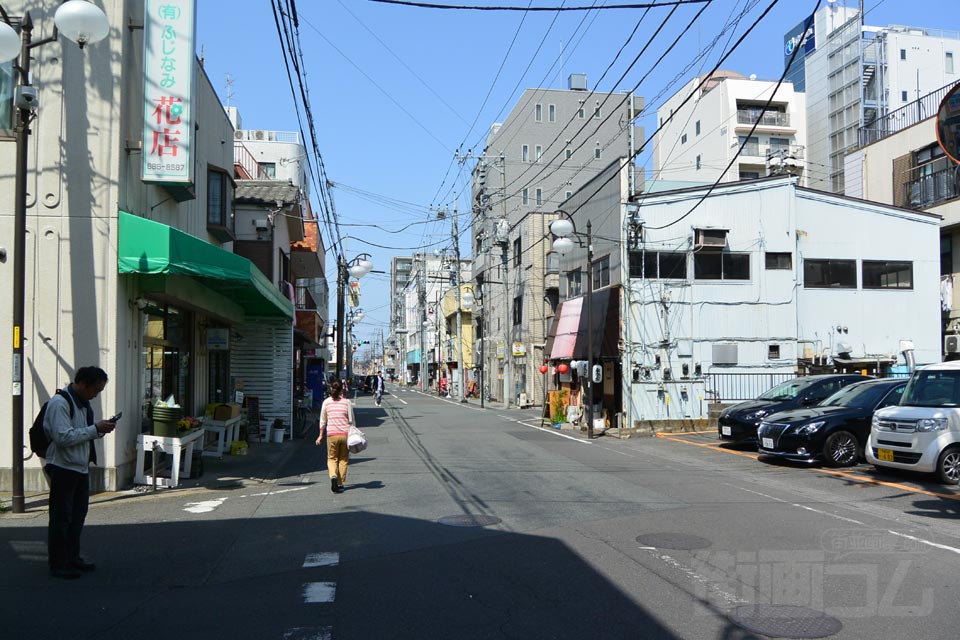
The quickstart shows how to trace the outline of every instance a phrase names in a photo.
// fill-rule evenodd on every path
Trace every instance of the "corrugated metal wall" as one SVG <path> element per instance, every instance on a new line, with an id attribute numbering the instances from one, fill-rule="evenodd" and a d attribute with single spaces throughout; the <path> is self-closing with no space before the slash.
<path id="1" fill-rule="evenodd" d="M 232 338 L 231 365 L 231 375 L 238 380 L 242 380 L 244 394 L 258 396 L 260 401 L 261 423 L 261 432 L 265 434 L 267 429 L 277 417 L 282 419 L 288 434 L 292 438 L 293 382 L 293 329 L 290 321 L 259 320 L 234 327 Z"/>

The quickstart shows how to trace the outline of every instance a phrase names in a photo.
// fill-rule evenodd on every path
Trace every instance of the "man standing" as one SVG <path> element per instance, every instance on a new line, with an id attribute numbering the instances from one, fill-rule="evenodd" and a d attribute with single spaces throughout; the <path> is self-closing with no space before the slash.
<path id="1" fill-rule="evenodd" d="M 50 483 L 48 542 L 48 562 L 52 576 L 68 579 L 79 578 L 82 572 L 94 571 L 95 566 L 79 556 L 80 538 L 89 503 L 89 463 L 96 463 L 96 453 L 93 441 L 114 430 L 116 422 L 103 420 L 94 424 L 90 401 L 98 396 L 108 381 L 107 373 L 96 366 L 78 368 L 74 381 L 66 390 L 67 397 L 57 393 L 48 402 L 43 425 L 50 442 L 45 469 Z"/>

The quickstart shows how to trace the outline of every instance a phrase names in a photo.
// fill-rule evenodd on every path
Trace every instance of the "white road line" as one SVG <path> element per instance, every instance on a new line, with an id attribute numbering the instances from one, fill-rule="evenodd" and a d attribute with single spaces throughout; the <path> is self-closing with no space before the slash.
<path id="1" fill-rule="evenodd" d="M 960 549 L 953 547 L 932 542 L 916 537 L 890 530 L 887 531 L 893 535 L 901 537 L 936 548 L 945 550 L 960 554 Z"/>
<path id="2" fill-rule="evenodd" d="M 715 581 L 701 574 L 668 555 L 652 551 L 651 555 L 684 574 L 696 585 L 695 592 L 705 594 L 709 592 L 723 601 L 725 605 L 732 607 L 747 604 L 746 601 L 724 590 L 717 585 Z"/>
<path id="3" fill-rule="evenodd" d="M 336 586 L 336 582 L 315 582 L 303 584 L 303 597 L 305 603 L 326 603 L 333 602 L 335 598 Z"/>
<path id="4" fill-rule="evenodd" d="M 309 554 L 305 557 L 302 567 L 306 568 L 324 566 L 337 566 L 339 562 L 339 552 L 322 552 L 318 553 Z"/>
<path id="5" fill-rule="evenodd" d="M 841 516 L 836 514 L 812 508 L 808 506 L 795 503 L 791 503 L 792 506 L 807 510 L 816 513 L 834 518 L 846 522 L 866 526 L 863 522 L 854 519 Z"/>
<path id="6" fill-rule="evenodd" d="M 292 628 L 284 631 L 283 636 L 283 640 L 332 640 L 333 636 L 331 626 L 309 628 L 303 627 Z"/>
<path id="7" fill-rule="evenodd" d="M 558 437 L 562 437 L 581 444 L 592 445 L 593 441 L 583 440 L 566 434 L 560 433 L 553 429 L 549 429 L 539 426 L 535 426 L 506 416 L 500 415 L 501 418 L 528 428 L 542 431 Z"/>
<path id="8" fill-rule="evenodd" d="M 310 487 L 295 487 L 293 488 L 285 489 L 273 491 L 264 492 L 252 494 L 245 494 L 238 497 L 242 497 L 241 498 L 266 496 L 275 495 L 292 492 L 305 490 Z"/>
<path id="9" fill-rule="evenodd" d="M 393 394 L 389 394 L 393 397 L 405 405 L 409 404 L 404 400 L 398 396 L 397 396 Z"/>
<path id="10" fill-rule="evenodd" d="M 212 512 L 224 502 L 228 497 L 223 497 L 215 500 L 187 503 L 185 505 L 184 511 L 198 514 Z"/>

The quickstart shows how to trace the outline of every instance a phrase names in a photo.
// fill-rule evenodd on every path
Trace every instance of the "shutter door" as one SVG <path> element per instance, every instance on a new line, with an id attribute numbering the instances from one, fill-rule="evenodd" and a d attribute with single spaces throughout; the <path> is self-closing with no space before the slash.
<path id="1" fill-rule="evenodd" d="M 260 398 L 261 427 L 264 431 L 277 417 L 282 420 L 289 437 L 292 437 L 293 377 L 293 328 L 289 321 L 277 321 L 262 320 L 255 322 L 234 327 L 233 348 L 231 352 L 231 376 L 243 381 L 243 394 L 256 396 Z"/>

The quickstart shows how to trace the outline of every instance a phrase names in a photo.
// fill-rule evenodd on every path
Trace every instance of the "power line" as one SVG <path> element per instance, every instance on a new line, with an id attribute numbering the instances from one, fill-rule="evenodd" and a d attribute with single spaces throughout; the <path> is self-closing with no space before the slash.
<path id="1" fill-rule="evenodd" d="M 535 7 L 503 6 L 450 5 L 435 3 L 419 2 L 408 0 L 369 0 L 379 3 L 430 9 L 491 11 L 588 11 L 594 8 L 585 6 Z M 605 5 L 598 8 L 605 9 L 642 9 L 669 6 L 677 6 L 691 4 L 698 4 L 712 0 L 665 0 L 661 2 Z"/>

